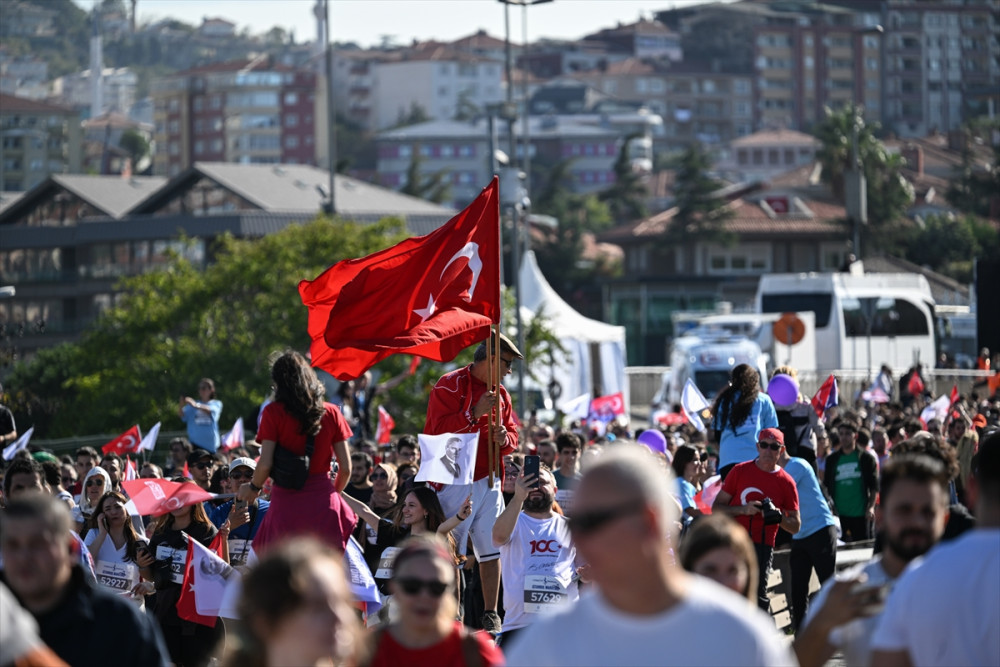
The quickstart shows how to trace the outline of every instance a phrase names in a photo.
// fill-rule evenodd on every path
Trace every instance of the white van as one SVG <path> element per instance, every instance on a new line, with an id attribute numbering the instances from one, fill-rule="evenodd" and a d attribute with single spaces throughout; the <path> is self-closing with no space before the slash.
<path id="1" fill-rule="evenodd" d="M 919 274 L 870 273 L 859 275 L 844 273 L 767 274 L 761 278 L 756 297 L 756 311 L 763 313 L 812 312 L 815 316 L 816 369 L 821 373 L 843 370 L 876 371 L 883 364 L 888 364 L 897 375 L 917 363 L 933 364 L 935 360 L 934 302 L 927 279 Z"/>

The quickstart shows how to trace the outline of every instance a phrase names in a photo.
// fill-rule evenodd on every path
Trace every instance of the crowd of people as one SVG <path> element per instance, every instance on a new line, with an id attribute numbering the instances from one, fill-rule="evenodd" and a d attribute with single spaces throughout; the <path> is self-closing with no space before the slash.
<path id="1" fill-rule="evenodd" d="M 364 397 L 353 410 L 327 402 L 322 384 L 304 356 L 288 350 L 271 358 L 272 397 L 261 409 L 255 439 L 225 452 L 221 447 L 215 382 L 200 380 L 197 400 L 183 396 L 177 409 L 189 436 L 171 439 L 163 463 L 140 459 L 134 475 L 191 485 L 220 497 L 184 504 L 158 516 L 138 516 L 122 483 L 130 473 L 121 457 L 81 446 L 70 458 L 39 449 L 19 451 L 3 470 L 0 518 L 0 665 L 116 664 L 233 665 L 637 665 L 670 664 L 823 665 L 839 651 L 848 665 L 1000 665 L 1000 408 L 995 397 L 964 396 L 950 404 L 946 419 L 919 420 L 925 398 L 889 401 L 841 403 L 818 410 L 801 394 L 790 404 L 774 404 L 755 369 L 739 364 L 711 409 L 710 430 L 676 422 L 663 430 L 664 448 L 652 447 L 625 423 L 519 424 L 505 388 L 490 376 L 495 367 L 505 377 L 525 356 L 503 335 L 477 346 L 472 363 L 442 376 L 430 393 L 424 434 L 480 434 L 469 484 L 417 481 L 426 456 L 416 435 L 402 435 L 386 447 L 373 444 L 367 422 L 370 376 L 349 393 Z M 181 606 L 190 539 L 212 549 L 243 575 L 236 616 L 194 620 Z M 771 617 L 770 577 L 778 549 L 788 549 L 790 626 L 782 631 Z M 343 554 L 356 546 L 377 591 L 378 613 L 363 612 L 349 584 L 358 577 Z M 836 573 L 838 548 L 857 542 L 871 545 L 875 557 Z M 496 443 L 500 469 L 488 469 L 490 438 Z M 773 372 L 795 380 L 795 368 L 780 367 Z M 12 418 L 2 441 L 17 439 Z M 809 595 L 814 574 L 822 588 Z M 488 347 L 501 350 L 494 365 Z"/>

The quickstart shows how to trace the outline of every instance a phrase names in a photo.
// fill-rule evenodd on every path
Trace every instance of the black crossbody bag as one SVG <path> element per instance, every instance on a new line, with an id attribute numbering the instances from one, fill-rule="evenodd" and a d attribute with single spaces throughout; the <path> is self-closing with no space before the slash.
<path id="1" fill-rule="evenodd" d="M 298 456 L 276 443 L 273 460 L 271 475 L 274 484 L 282 488 L 297 490 L 303 488 L 308 477 L 311 458 L 314 450 L 315 435 L 308 435 L 304 456 Z"/>

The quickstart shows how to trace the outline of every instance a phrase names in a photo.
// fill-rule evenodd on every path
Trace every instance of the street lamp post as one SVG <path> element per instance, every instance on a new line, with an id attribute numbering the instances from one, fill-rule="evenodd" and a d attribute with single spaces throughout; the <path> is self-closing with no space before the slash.
<path id="1" fill-rule="evenodd" d="M 506 192 L 507 200 L 514 203 L 511 207 L 513 235 L 511 267 L 515 289 L 515 323 L 518 348 L 525 351 L 524 329 L 521 317 L 521 299 L 520 264 L 522 249 L 528 243 L 526 234 L 522 233 L 521 219 L 527 217 L 528 188 L 530 183 L 530 164 L 528 138 L 529 116 L 526 81 L 522 79 L 523 111 L 523 178 L 511 177 L 518 174 L 514 164 L 516 157 L 516 139 L 514 131 L 517 114 L 513 96 L 513 62 L 510 29 L 510 5 L 522 6 L 523 49 L 527 43 L 527 6 L 546 3 L 553 0 L 497 0 L 504 5 L 505 23 L 505 44 L 506 102 L 509 156 L 508 178 L 502 180 L 513 192 Z M 518 405 L 523 417 L 526 413 L 525 364 L 518 364 Z"/>
<path id="2" fill-rule="evenodd" d="M 867 197 L 866 180 L 859 152 L 859 123 L 863 121 L 859 113 L 857 89 L 859 83 L 852 83 L 851 90 L 851 158 L 850 167 L 845 174 L 845 191 L 846 199 L 845 206 L 852 225 L 852 249 L 857 260 L 862 258 L 860 245 L 861 225 L 867 224 Z M 880 35 L 885 31 L 880 24 L 856 30 L 858 35 L 876 34 Z M 864 87 L 864 76 L 859 76 L 861 86 Z M 861 49 L 855 49 L 855 53 L 863 53 L 863 42 Z M 859 69 L 856 64 L 860 61 L 855 57 L 855 72 Z M 861 62 L 860 72 L 864 72 L 864 63 Z"/>

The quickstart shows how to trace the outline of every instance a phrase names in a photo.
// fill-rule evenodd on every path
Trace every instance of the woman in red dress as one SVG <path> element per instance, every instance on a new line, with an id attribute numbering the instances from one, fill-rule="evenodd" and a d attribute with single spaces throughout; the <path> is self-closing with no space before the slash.
<path id="1" fill-rule="evenodd" d="M 342 500 L 340 493 L 346 486 L 350 477 L 351 465 L 347 442 L 353 433 L 337 406 L 323 401 L 324 388 L 303 356 L 293 351 L 286 351 L 273 362 L 271 375 L 274 385 L 274 400 L 264 408 L 256 437 L 261 446 L 261 453 L 252 481 L 242 484 L 238 493 L 240 500 L 250 501 L 258 495 L 271 472 L 276 448 L 281 447 L 298 456 L 304 455 L 308 436 L 314 436 L 314 449 L 310 459 L 309 476 L 302 489 L 283 488 L 275 484 L 270 499 L 270 507 L 254 539 L 253 548 L 257 554 L 264 552 L 269 545 L 292 536 L 310 535 L 342 551 L 357 521 L 356 515 Z M 331 481 L 329 474 L 334 455 L 340 465 L 335 482 Z"/>

